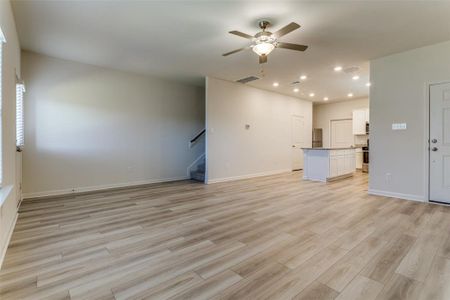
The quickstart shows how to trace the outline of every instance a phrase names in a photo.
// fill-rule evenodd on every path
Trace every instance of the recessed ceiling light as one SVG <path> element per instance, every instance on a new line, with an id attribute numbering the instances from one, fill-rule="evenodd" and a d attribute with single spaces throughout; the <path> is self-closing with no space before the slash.
<path id="1" fill-rule="evenodd" d="M 310 97 L 314 97 L 315 95 L 315 93 L 310 93 L 309 95 Z"/>
<path id="2" fill-rule="evenodd" d="M 367 85 L 365 86 L 370 87 L 371 85 L 371 83 L 369 82 L 365 84 Z"/>
<path id="3" fill-rule="evenodd" d="M 294 88 L 293 91 L 295 92 L 299 92 L 299 89 L 298 88 Z"/>
<path id="4" fill-rule="evenodd" d="M 348 93 L 347 96 L 351 98 L 352 96 L 353 98 L 353 93 Z"/>
<path id="5" fill-rule="evenodd" d="M 278 82 L 274 82 L 273 85 L 274 87 L 278 87 L 279 85 L 279 83 Z"/>
<path id="6" fill-rule="evenodd" d="M 300 78 L 300 80 L 306 80 L 307 78 L 307 76 L 305 75 L 301 75 Z"/>
<path id="7" fill-rule="evenodd" d="M 351 78 L 354 80 L 358 80 L 360 78 L 359 75 L 355 75 Z"/>
<path id="8" fill-rule="evenodd" d="M 335 68 L 334 66 L 334 71 L 336 71 L 337 72 L 342 71 L 343 67 L 341 66 L 336 66 Z"/>
<path id="9" fill-rule="evenodd" d="M 323 99 L 324 101 L 328 101 L 330 99 L 328 97 L 324 97 Z"/>

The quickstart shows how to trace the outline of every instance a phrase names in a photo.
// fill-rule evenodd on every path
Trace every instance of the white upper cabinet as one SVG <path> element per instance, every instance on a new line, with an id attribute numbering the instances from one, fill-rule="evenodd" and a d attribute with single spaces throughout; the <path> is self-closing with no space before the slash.
<path id="1" fill-rule="evenodd" d="M 358 110 L 353 110 L 353 134 L 356 135 L 365 135 L 366 133 L 366 122 L 369 122 L 369 109 L 356 109 Z"/>

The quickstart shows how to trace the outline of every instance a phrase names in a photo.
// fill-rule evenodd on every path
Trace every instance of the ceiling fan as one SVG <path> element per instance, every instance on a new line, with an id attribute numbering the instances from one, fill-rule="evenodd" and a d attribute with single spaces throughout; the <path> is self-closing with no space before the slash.
<path id="1" fill-rule="evenodd" d="M 267 57 L 270 52 L 276 48 L 281 48 L 299 51 L 305 51 L 308 47 L 308 46 L 296 44 L 280 42 L 277 40 L 281 37 L 301 27 L 300 25 L 294 22 L 292 22 L 284 27 L 273 33 L 265 30 L 270 26 L 270 22 L 263 20 L 258 23 L 259 27 L 263 30 L 253 36 L 239 31 L 230 31 L 229 33 L 251 40 L 252 44 L 249 46 L 234 50 L 223 54 L 223 56 L 227 56 L 244 50 L 251 49 L 257 54 L 259 55 L 259 63 L 262 64 L 267 62 Z"/>

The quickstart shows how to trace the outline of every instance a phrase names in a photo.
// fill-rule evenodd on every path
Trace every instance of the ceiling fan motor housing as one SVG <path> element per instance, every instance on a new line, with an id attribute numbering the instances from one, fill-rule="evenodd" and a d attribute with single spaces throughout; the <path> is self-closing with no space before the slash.
<path id="1" fill-rule="evenodd" d="M 259 27 L 264 31 L 265 29 L 271 25 L 272 24 L 268 21 L 266 20 L 262 20 L 258 22 Z"/>
<path id="2" fill-rule="evenodd" d="M 260 38 L 264 39 L 269 38 L 272 36 L 272 33 L 268 31 L 260 31 L 262 32 L 258 32 L 255 36 L 256 39 Z"/>

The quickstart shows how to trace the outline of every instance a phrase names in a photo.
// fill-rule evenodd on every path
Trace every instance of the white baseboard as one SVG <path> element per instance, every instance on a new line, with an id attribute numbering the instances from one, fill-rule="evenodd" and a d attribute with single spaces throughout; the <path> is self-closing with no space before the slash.
<path id="1" fill-rule="evenodd" d="M 3 249 L 1 249 L 0 258 L 0 271 L 6 254 L 7 249 L 11 239 L 18 217 L 18 212 L 16 212 L 16 214 L 12 223 L 9 229 L 7 238 Z"/>
<path id="2" fill-rule="evenodd" d="M 210 180 L 208 179 L 206 183 L 209 184 L 224 182 L 231 181 L 246 179 L 258 177 L 274 175 L 284 173 L 290 172 L 293 170 L 289 169 L 281 169 L 283 170 L 279 170 L 264 172 L 249 174 L 236 176 L 223 178 L 214 179 Z"/>
<path id="3" fill-rule="evenodd" d="M 189 179 L 189 176 L 182 176 L 178 177 L 162 179 L 157 179 L 137 181 L 131 182 L 112 184 L 95 186 L 83 187 L 79 187 L 71 189 L 66 189 L 47 191 L 36 192 L 28 193 L 24 193 L 22 196 L 23 199 L 38 198 L 48 197 L 55 196 L 60 196 L 90 192 L 100 191 L 105 190 L 109 190 L 121 188 L 132 187 L 158 183 L 169 182 Z"/>
<path id="4" fill-rule="evenodd" d="M 399 193 L 386 191 L 371 189 L 369 189 L 368 192 L 369 194 L 374 195 L 403 199 L 421 202 L 429 202 L 427 201 L 429 200 L 422 196 L 410 194 Z"/>

